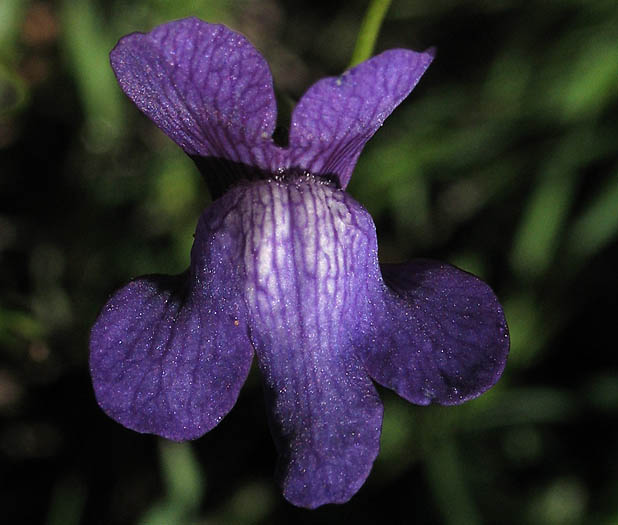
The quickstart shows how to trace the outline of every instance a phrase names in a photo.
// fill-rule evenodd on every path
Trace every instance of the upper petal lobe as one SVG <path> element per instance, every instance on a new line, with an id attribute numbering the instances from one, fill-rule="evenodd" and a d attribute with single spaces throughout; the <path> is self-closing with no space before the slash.
<path id="1" fill-rule="evenodd" d="M 419 53 L 401 49 L 394 49 L 382 53 L 345 72 L 341 76 L 322 79 L 309 88 L 297 105 L 292 116 L 289 144 L 290 164 L 302 167 L 315 174 L 337 175 L 342 189 L 347 186 L 358 157 L 364 146 L 391 113 L 412 90 L 433 59 L 432 52 Z"/>
<path id="2" fill-rule="evenodd" d="M 135 104 L 189 155 L 212 159 L 221 158 L 244 165 L 272 169 L 277 150 L 271 139 L 276 120 L 276 106 L 269 68 L 262 56 L 243 36 L 221 25 L 209 24 L 196 18 L 188 18 L 159 26 L 148 34 L 136 33 L 123 37 L 110 54 L 111 64 L 123 90 Z M 229 163 L 210 170 L 205 176 L 210 185 L 226 184 L 221 179 L 221 170 L 233 179 L 240 177 L 230 169 L 233 165 Z"/>

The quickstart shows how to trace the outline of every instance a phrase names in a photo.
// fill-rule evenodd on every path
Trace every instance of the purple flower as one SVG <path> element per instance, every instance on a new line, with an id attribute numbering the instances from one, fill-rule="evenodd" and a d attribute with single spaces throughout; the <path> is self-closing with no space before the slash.
<path id="1" fill-rule="evenodd" d="M 362 148 L 396 106 L 408 95 L 432 60 L 432 54 L 399 49 L 387 51 L 334 78 L 323 79 L 310 88 L 293 111 L 288 147 L 273 143 L 276 113 L 271 76 L 264 59 L 244 37 L 222 26 L 191 18 L 162 25 L 148 34 L 135 33 L 122 38 L 111 54 L 111 64 L 126 95 L 196 162 L 216 200 L 201 216 L 196 231 L 189 270 L 178 276 L 151 275 L 136 279 L 110 297 L 92 329 L 90 365 L 97 400 L 106 413 L 128 428 L 179 441 L 198 438 L 218 424 L 235 403 L 255 355 L 264 380 L 269 421 L 279 454 L 277 473 L 288 501 L 308 508 L 347 501 L 364 483 L 378 452 L 383 408 L 372 379 L 413 403 L 455 405 L 477 396 L 495 384 L 504 367 L 510 341 L 502 309 L 488 286 L 473 276 L 444 263 L 422 260 L 401 264 L 378 264 L 375 226 L 368 212 L 344 191 Z"/>

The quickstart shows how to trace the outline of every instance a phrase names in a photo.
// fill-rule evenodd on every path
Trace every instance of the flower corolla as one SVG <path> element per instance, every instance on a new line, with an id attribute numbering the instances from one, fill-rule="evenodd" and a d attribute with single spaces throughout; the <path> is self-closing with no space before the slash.
<path id="1" fill-rule="evenodd" d="M 423 259 L 401 264 L 378 264 L 375 226 L 368 212 L 345 191 L 362 148 L 396 106 L 409 94 L 433 59 L 432 53 L 396 49 L 385 52 L 333 78 L 324 78 L 309 88 L 293 110 L 287 146 L 275 144 L 276 107 L 270 72 L 263 58 L 245 38 L 223 26 L 188 18 L 159 26 L 147 34 L 135 33 L 122 38 L 111 53 L 111 65 L 125 94 L 196 162 L 215 198 L 198 222 L 188 271 L 178 276 L 149 275 L 132 281 L 109 298 L 92 329 L 90 365 L 96 397 L 104 411 L 127 428 L 179 441 L 197 438 L 215 427 L 234 405 L 255 356 L 263 378 L 269 422 L 279 455 L 277 474 L 285 496 L 293 504 L 310 508 L 349 500 L 363 484 L 378 453 L 383 411 L 373 380 L 413 403 L 455 405 L 477 396 L 497 382 L 505 365 L 509 344 L 505 315 L 491 289 L 476 277 L 447 264 Z"/>

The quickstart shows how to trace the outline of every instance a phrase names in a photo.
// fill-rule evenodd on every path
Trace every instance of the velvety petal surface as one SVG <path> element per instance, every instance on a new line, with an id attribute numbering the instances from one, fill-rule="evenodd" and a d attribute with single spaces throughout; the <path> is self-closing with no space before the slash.
<path id="1" fill-rule="evenodd" d="M 292 115 L 289 143 L 290 165 L 299 166 L 315 174 L 337 175 L 342 189 L 347 186 L 358 157 L 365 144 L 383 123 L 393 110 L 410 93 L 433 59 L 433 53 L 394 49 L 385 52 L 345 72 L 341 76 L 322 79 L 312 86 L 300 100 Z"/>
<path id="2" fill-rule="evenodd" d="M 286 498 L 295 505 L 311 508 L 327 503 L 344 503 L 359 489 L 368 475 L 378 451 L 383 408 L 376 391 L 361 361 L 355 353 L 353 341 L 358 335 L 359 322 L 357 309 L 365 305 L 364 282 L 368 267 L 377 267 L 375 233 L 371 219 L 364 209 L 334 185 L 308 174 L 251 185 L 245 192 L 244 217 L 247 242 L 244 263 L 247 274 L 246 300 L 250 316 L 251 337 L 265 382 L 270 424 L 280 456 L 277 471 Z"/>
<path id="3" fill-rule="evenodd" d="M 243 36 L 221 25 L 210 24 L 195 18 L 188 18 L 160 25 L 148 34 L 136 33 L 123 37 L 110 54 L 111 65 L 123 90 L 135 104 L 189 155 L 212 159 L 221 158 L 237 163 L 239 170 L 251 166 L 272 170 L 278 166 L 274 159 L 278 152 L 271 139 L 276 120 L 276 106 L 269 68 L 262 56 Z M 231 171 L 235 164 L 227 163 L 223 166 L 209 165 L 206 175 L 207 183 L 225 185 L 225 181 L 216 180 L 226 176 L 235 179 L 242 175 Z"/>
<path id="4" fill-rule="evenodd" d="M 481 394 L 496 383 L 504 368 L 509 348 L 509 336 L 504 314 L 493 292 L 484 282 L 470 274 L 447 264 L 428 260 L 416 260 L 406 264 L 382 265 L 383 278 L 390 289 L 381 291 L 373 303 L 371 323 L 374 328 L 375 342 L 365 348 L 365 363 L 372 378 L 413 403 L 424 405 L 434 402 L 445 405 L 458 404 Z"/>
<path id="5" fill-rule="evenodd" d="M 238 272 L 237 259 L 242 256 L 242 236 L 236 224 L 224 221 L 236 203 L 225 197 L 216 202 L 202 217 L 197 229 L 190 270 L 181 276 L 148 276 L 137 279 L 115 293 L 102 310 L 91 332 L 90 368 L 97 401 L 106 413 L 128 428 L 141 432 L 152 433 L 177 441 L 197 438 L 215 426 L 232 407 L 247 376 L 254 352 L 248 338 L 247 313 L 242 297 L 242 272 Z"/>

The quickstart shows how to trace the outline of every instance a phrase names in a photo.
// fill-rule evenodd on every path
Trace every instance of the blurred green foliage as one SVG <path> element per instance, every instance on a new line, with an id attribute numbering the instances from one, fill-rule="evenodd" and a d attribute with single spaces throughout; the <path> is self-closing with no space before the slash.
<path id="1" fill-rule="evenodd" d="M 477 400 L 457 408 L 413 407 L 386 391 L 382 450 L 367 484 L 349 504 L 306 512 L 285 504 L 272 480 L 275 453 L 265 424 L 258 376 L 252 374 L 235 409 L 218 428 L 193 444 L 174 445 L 127 431 L 100 413 L 90 389 L 87 365 L 88 329 L 108 294 L 128 279 L 141 274 L 181 272 L 187 265 L 194 227 L 209 197 L 192 163 L 123 97 L 108 64 L 108 53 L 121 35 L 189 14 L 225 24 L 247 35 L 264 53 L 272 68 L 280 100 L 294 101 L 320 76 L 339 73 L 349 63 L 368 2 L 356 0 L 340 4 L 273 0 L 201 1 L 51 1 L 3 0 L 0 4 L 0 325 L 1 506 L 8 523 L 192 523 L 303 523 L 376 522 L 388 508 L 393 523 L 613 524 L 618 522 L 618 370 L 612 338 L 617 295 L 618 165 L 618 4 L 612 0 L 517 1 L 393 0 L 375 49 L 438 47 L 437 58 L 415 90 L 365 148 L 349 189 L 376 220 L 382 260 L 403 260 L 419 256 L 445 259 L 483 277 L 495 289 L 505 308 L 512 335 L 511 358 L 499 386 Z"/>

